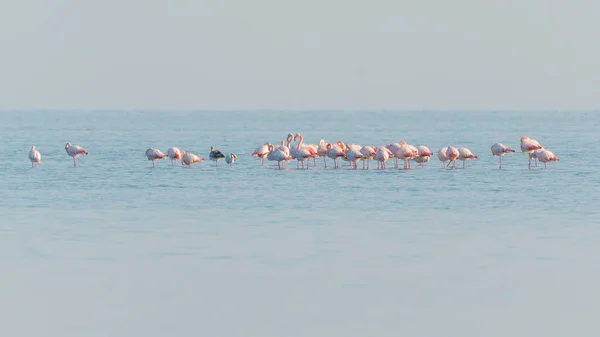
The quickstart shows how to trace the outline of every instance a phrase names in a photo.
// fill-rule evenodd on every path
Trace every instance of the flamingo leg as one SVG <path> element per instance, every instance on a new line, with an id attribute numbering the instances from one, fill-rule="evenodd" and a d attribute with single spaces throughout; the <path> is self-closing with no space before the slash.
<path id="1" fill-rule="evenodd" d="M 463 161 L 463 167 L 462 167 L 464 170 L 466 163 L 466 161 Z"/>
<path id="2" fill-rule="evenodd" d="M 499 169 L 502 169 L 502 156 L 499 156 L 500 160 L 499 159 L 500 163 Z"/>
<path id="3" fill-rule="evenodd" d="M 73 159 L 74 167 L 76 167 L 76 160 L 74 156 Z"/>
<path id="4" fill-rule="evenodd" d="M 547 169 L 547 163 L 544 163 L 544 169 Z"/>
<path id="5" fill-rule="evenodd" d="M 531 156 L 530 158 L 528 153 L 527 156 L 528 154 L 528 169 L 531 169 Z"/>
<path id="6" fill-rule="evenodd" d="M 538 167 L 538 164 L 537 157 L 534 157 L 535 167 Z"/>

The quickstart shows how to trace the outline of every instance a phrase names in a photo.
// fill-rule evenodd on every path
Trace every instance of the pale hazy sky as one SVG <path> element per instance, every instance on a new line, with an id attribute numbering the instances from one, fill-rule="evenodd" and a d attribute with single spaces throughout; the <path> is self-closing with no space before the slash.
<path id="1" fill-rule="evenodd" d="M 518 109 L 587 109 L 600 107 L 600 1 L 516 0 L 491 1 L 479 0 L 340 1 L 226 0 L 214 1 L 192 0 L 104 0 L 0 0 L 0 109 L 59 108 L 116 109 L 154 108 L 201 109 Z"/>

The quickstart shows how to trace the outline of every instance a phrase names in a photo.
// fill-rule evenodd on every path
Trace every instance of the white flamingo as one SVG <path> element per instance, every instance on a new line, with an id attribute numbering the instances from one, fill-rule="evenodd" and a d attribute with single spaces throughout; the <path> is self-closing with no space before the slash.
<path id="1" fill-rule="evenodd" d="M 32 168 L 35 168 L 36 164 L 41 162 L 41 154 L 36 149 L 35 145 L 32 145 L 32 146 L 29 152 L 28 153 L 28 157 L 31 162 L 32 166 Z"/>
<path id="2" fill-rule="evenodd" d="M 167 158 L 167 155 L 163 153 L 159 150 L 154 148 L 148 148 L 145 152 L 145 154 L 148 160 L 152 162 L 152 166 L 154 169 L 155 165 L 155 160 L 158 160 Z"/>
<path id="3" fill-rule="evenodd" d="M 548 168 L 547 167 L 547 163 L 552 161 L 557 162 L 559 161 L 559 158 L 554 155 L 551 151 L 544 149 L 539 149 L 541 150 L 537 150 L 534 152 L 536 157 L 540 162 L 544 163 L 544 169 Z"/>
<path id="4" fill-rule="evenodd" d="M 76 157 L 80 156 L 81 155 L 88 155 L 88 151 L 78 145 L 71 145 L 71 143 L 67 142 L 65 146 L 65 151 L 66 149 L 67 154 L 73 158 L 73 163 L 75 168 L 76 166 Z"/>
<path id="5" fill-rule="evenodd" d="M 501 143 L 496 143 L 491 146 L 491 151 L 494 157 L 495 156 L 499 156 L 499 169 L 502 169 L 502 157 L 508 153 L 513 153 L 516 151 Z"/>
<path id="6" fill-rule="evenodd" d="M 478 157 L 472 153 L 471 152 L 468 148 L 462 147 L 458 149 L 459 155 L 458 159 L 462 161 L 463 163 L 463 170 L 466 166 L 466 161 L 473 159 L 477 159 Z"/>
<path id="7" fill-rule="evenodd" d="M 264 159 L 267 155 L 269 151 L 269 147 L 270 143 L 266 142 L 268 143 L 265 143 L 260 147 L 255 150 L 252 154 L 252 156 L 254 156 L 260 158 L 260 165 L 263 165 L 264 163 Z"/>
<path id="8" fill-rule="evenodd" d="M 172 165 L 173 166 L 175 165 L 175 161 L 180 160 L 181 160 L 185 152 L 176 147 L 170 147 L 167 152 L 168 157 L 171 159 Z"/>
<path id="9" fill-rule="evenodd" d="M 522 152 L 527 154 L 528 156 L 528 168 L 531 169 L 531 165 L 532 153 L 536 151 L 537 150 L 543 149 L 543 146 L 538 142 L 534 139 L 531 138 L 527 136 L 523 136 L 520 140 L 520 144 L 521 150 Z M 536 167 L 537 165 L 537 157 L 536 159 L 534 155 L 534 159 L 536 160 Z"/>
<path id="10" fill-rule="evenodd" d="M 204 160 L 204 158 L 202 158 L 192 153 L 186 152 L 183 155 L 181 160 L 183 165 L 190 167 L 194 164 L 197 163 L 203 162 Z"/>
<path id="11" fill-rule="evenodd" d="M 459 153 L 457 149 L 451 146 L 448 146 L 446 151 L 446 155 L 449 161 L 447 165 L 445 166 L 448 167 L 451 163 L 452 165 L 452 169 L 455 169 L 456 160 L 457 160 L 460 154 Z"/>

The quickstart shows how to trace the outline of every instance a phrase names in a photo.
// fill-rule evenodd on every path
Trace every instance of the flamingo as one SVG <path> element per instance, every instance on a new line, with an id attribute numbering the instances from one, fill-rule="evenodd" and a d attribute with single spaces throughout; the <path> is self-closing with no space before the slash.
<path id="1" fill-rule="evenodd" d="M 473 159 L 477 159 L 478 158 L 476 155 L 472 154 L 470 150 L 464 147 L 462 147 L 458 149 L 459 155 L 458 159 L 462 161 L 463 163 L 463 170 L 466 166 L 466 161 Z"/>
<path id="2" fill-rule="evenodd" d="M 41 162 L 41 154 L 36 149 L 35 145 L 32 145 L 32 146 L 29 152 L 28 153 L 29 160 L 31 161 L 32 167 L 33 168 L 35 168 L 36 164 Z"/>
<path id="3" fill-rule="evenodd" d="M 255 156 L 260 158 L 260 165 L 263 165 L 264 163 L 264 159 L 267 155 L 269 151 L 269 147 L 267 147 L 271 144 L 267 142 L 268 143 L 265 143 L 260 147 L 255 150 L 252 154 L 252 156 Z"/>
<path id="4" fill-rule="evenodd" d="M 172 165 L 173 167 L 176 160 L 181 160 L 185 152 L 176 147 L 170 147 L 167 152 L 168 157 L 171 159 Z"/>
<path id="5" fill-rule="evenodd" d="M 365 169 L 365 162 L 366 160 L 367 168 L 368 170 L 369 166 L 370 160 L 374 158 L 376 154 L 375 150 L 370 146 L 363 146 L 360 150 L 360 152 L 363 156 L 363 161 L 362 159 L 363 165 L 363 169 Z"/>
<path id="6" fill-rule="evenodd" d="M 404 143 L 406 142 L 402 141 L 399 143 L 392 143 L 385 147 L 390 150 L 391 154 L 391 157 L 394 158 L 394 167 L 396 168 L 400 167 L 398 165 L 398 159 L 396 156 L 397 151 L 400 149 Z"/>
<path id="7" fill-rule="evenodd" d="M 282 161 L 287 161 L 291 159 L 291 156 L 280 149 L 279 148 L 275 149 L 273 145 L 269 144 L 269 152 L 267 155 L 267 159 L 271 161 L 277 161 L 279 170 L 280 169 L 284 169 Z"/>
<path id="8" fill-rule="evenodd" d="M 307 146 L 303 146 L 303 137 L 299 132 L 294 136 L 293 140 L 299 139 L 294 152 L 297 160 L 297 168 L 299 168 L 300 161 L 302 161 L 302 168 L 304 168 L 304 161 L 310 158 L 314 158 L 318 157 L 317 150 L 312 147 Z M 308 162 L 306 167 L 308 169 Z"/>
<path id="9" fill-rule="evenodd" d="M 160 150 L 152 148 L 150 148 L 146 150 L 145 154 L 149 161 L 152 161 L 152 166 L 154 169 L 155 165 L 155 160 L 162 159 L 164 159 L 168 156 L 160 151 Z"/>
<path id="10" fill-rule="evenodd" d="M 195 163 L 199 163 L 204 161 L 204 158 L 201 158 L 196 155 L 192 153 L 184 153 L 181 160 L 182 161 L 182 165 L 186 165 L 186 166 L 190 167 Z"/>
<path id="11" fill-rule="evenodd" d="M 363 146 L 354 146 L 346 145 L 346 153 L 345 158 L 346 156 L 347 160 L 351 162 L 353 169 L 357 169 L 357 164 L 355 163 L 359 160 L 363 160 L 365 156 L 361 153 L 362 147 Z"/>
<path id="12" fill-rule="evenodd" d="M 376 151 L 375 160 L 379 161 L 378 165 L 378 169 L 386 169 L 385 164 L 386 161 L 392 156 L 392 152 L 386 147 L 384 146 L 380 146 L 375 149 Z"/>
<path id="13" fill-rule="evenodd" d="M 230 165 L 231 166 L 237 159 L 237 155 L 233 153 L 229 153 L 226 157 L 226 163 Z"/>
<path id="14" fill-rule="evenodd" d="M 491 151 L 494 157 L 495 156 L 499 156 L 499 169 L 502 169 L 502 157 L 507 153 L 514 152 L 516 151 L 508 147 L 501 143 L 496 143 L 491 146 Z"/>
<path id="15" fill-rule="evenodd" d="M 412 159 L 418 156 L 418 151 L 414 146 L 410 145 L 403 141 L 402 140 L 400 148 L 396 151 L 395 156 L 398 159 L 403 159 L 404 163 L 404 167 L 402 168 L 406 169 L 410 168 L 409 164 Z"/>
<path id="16" fill-rule="evenodd" d="M 448 146 L 446 151 L 446 155 L 449 161 L 446 167 L 450 165 L 451 162 L 452 164 L 452 169 L 455 169 L 455 165 L 456 161 L 460 155 L 458 150 L 455 148 L 451 146 Z"/>
<path id="17" fill-rule="evenodd" d="M 76 157 L 77 157 L 83 154 L 88 155 L 88 151 L 78 145 L 71 145 L 71 143 L 67 142 L 65 146 L 65 151 L 66 149 L 67 154 L 73 158 L 74 167 L 76 167 Z"/>
<path id="18" fill-rule="evenodd" d="M 210 150 L 209 156 L 210 160 L 216 161 L 215 162 L 217 167 L 218 164 L 218 161 L 224 158 L 225 157 L 221 151 L 217 149 L 214 148 L 214 146 L 211 146 L 211 152 Z"/>
<path id="19" fill-rule="evenodd" d="M 326 163 L 327 163 L 326 159 L 327 155 L 327 145 L 323 139 L 322 138 L 319 142 L 317 149 L 317 154 L 318 152 L 319 157 L 323 157 L 324 161 L 324 165 L 326 169 L 327 167 Z"/>
<path id="20" fill-rule="evenodd" d="M 338 168 L 337 160 L 338 158 L 342 158 L 345 156 L 343 144 L 341 141 L 337 141 L 339 142 L 336 144 L 327 143 L 327 157 L 328 157 L 334 160 L 334 168 Z"/>
<path id="21" fill-rule="evenodd" d="M 559 158 L 554 155 L 551 151 L 544 149 L 539 149 L 541 150 L 537 150 L 534 152 L 536 157 L 540 162 L 544 163 L 544 169 L 547 169 L 547 163 L 552 161 L 557 162 L 559 161 Z"/>
<path id="22" fill-rule="evenodd" d="M 450 161 L 447 154 L 448 146 L 447 146 L 440 149 L 437 154 L 438 158 L 442 163 L 442 168 L 445 168 L 445 163 Z"/>
<path id="23" fill-rule="evenodd" d="M 417 148 L 417 157 L 414 158 L 414 161 L 420 164 L 421 168 L 423 168 L 425 162 L 428 162 L 433 153 L 431 152 L 427 146 L 422 145 L 418 147 Z"/>
<path id="24" fill-rule="evenodd" d="M 531 169 L 531 165 L 532 153 L 536 151 L 537 150 L 543 149 L 543 146 L 538 142 L 534 139 L 531 138 L 527 136 L 523 136 L 520 140 L 521 144 L 520 144 L 522 152 L 527 154 L 528 156 L 528 168 Z M 536 167 L 537 165 L 537 159 L 535 156 L 534 158 L 536 161 Z"/>

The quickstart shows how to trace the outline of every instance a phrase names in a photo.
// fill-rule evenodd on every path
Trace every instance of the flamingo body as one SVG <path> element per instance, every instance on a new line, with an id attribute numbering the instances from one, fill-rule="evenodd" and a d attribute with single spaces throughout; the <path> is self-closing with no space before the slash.
<path id="1" fill-rule="evenodd" d="M 32 146 L 29 152 L 28 153 L 28 157 L 32 164 L 32 168 L 34 168 L 37 164 L 41 162 L 41 154 L 36 149 L 35 145 L 32 145 Z"/>
<path id="2" fill-rule="evenodd" d="M 65 146 L 65 149 L 68 155 L 73 158 L 74 167 L 76 167 L 76 158 L 81 155 L 88 155 L 88 151 L 78 145 L 72 145 L 71 143 L 67 142 Z"/>

